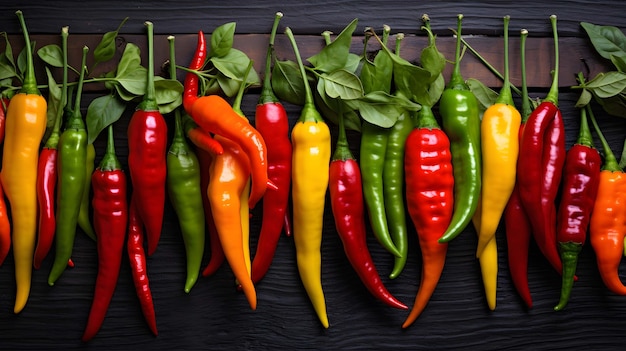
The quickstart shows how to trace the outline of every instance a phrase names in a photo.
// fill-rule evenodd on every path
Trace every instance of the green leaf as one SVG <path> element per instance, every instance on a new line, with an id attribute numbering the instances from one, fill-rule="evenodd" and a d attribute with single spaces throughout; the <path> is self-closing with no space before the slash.
<path id="1" fill-rule="evenodd" d="M 222 74 L 218 74 L 217 77 L 217 81 L 219 84 L 220 88 L 224 93 L 227 97 L 232 97 L 236 95 L 240 86 L 240 82 L 236 80 L 226 76 Z"/>
<path id="2" fill-rule="evenodd" d="M 16 72 L 14 67 L 8 63 L 7 63 L 3 56 L 1 59 L 0 57 L 0 79 L 5 79 L 15 77 L 17 76 L 17 72 Z"/>
<path id="3" fill-rule="evenodd" d="M 125 109 L 126 105 L 112 94 L 93 99 L 87 108 L 86 123 L 88 134 L 88 142 L 93 143 L 98 136 L 100 132 L 116 121 L 120 119 Z"/>
<path id="4" fill-rule="evenodd" d="M 626 118 L 626 98 L 623 94 L 619 94 L 611 97 L 605 98 L 599 98 L 594 94 L 595 99 L 603 108 L 607 113 L 613 116 L 624 118 Z"/>
<path id="5" fill-rule="evenodd" d="M 602 72 L 600 73 L 590 81 L 585 84 L 585 88 L 592 90 L 594 94 L 600 98 L 606 98 L 614 96 L 622 92 L 626 87 L 626 73 L 619 72 L 615 71 L 609 72 Z"/>
<path id="6" fill-rule="evenodd" d="M 126 72 L 122 75 L 118 75 L 116 78 L 117 82 L 126 90 L 130 93 L 136 95 L 140 96 L 145 94 L 146 90 L 147 82 L 147 70 L 143 67 L 137 67 L 135 70 Z"/>
<path id="7" fill-rule="evenodd" d="M 116 50 L 116 39 L 121 28 L 128 19 L 126 16 L 116 30 L 105 33 L 100 41 L 94 50 L 93 54 L 94 58 L 95 64 L 108 61 L 114 57 Z"/>
<path id="8" fill-rule="evenodd" d="M 466 83 L 479 102 L 479 107 L 483 113 L 488 107 L 494 104 L 497 99 L 499 94 L 495 91 L 491 89 L 478 80 L 473 78 L 466 79 Z"/>
<path id="9" fill-rule="evenodd" d="M 156 100 L 157 104 L 162 105 L 168 104 L 180 100 L 182 103 L 182 95 L 184 87 L 180 81 L 172 79 L 164 79 L 161 77 L 155 77 L 155 82 L 154 80 L 155 88 Z"/>
<path id="10" fill-rule="evenodd" d="M 604 58 L 609 59 L 611 55 L 620 56 L 626 55 L 626 37 L 622 31 L 618 28 L 613 26 L 601 26 L 582 21 L 580 24 L 586 32 L 597 52 Z"/>
<path id="11" fill-rule="evenodd" d="M 305 100 L 305 94 L 304 83 L 297 63 L 290 61 L 275 61 L 271 77 L 272 88 L 279 99 L 297 105 L 303 105 Z"/>
<path id="12" fill-rule="evenodd" d="M 355 109 L 359 111 L 362 118 L 368 122 L 384 128 L 389 128 L 395 124 L 399 116 L 407 111 L 417 111 L 422 107 L 401 96 L 391 95 L 381 91 L 376 91 L 365 95 L 361 99 L 345 101 L 351 109 Z"/>
<path id="13" fill-rule="evenodd" d="M 615 67 L 617 68 L 619 72 L 626 72 L 626 56 L 621 56 L 611 55 L 610 58 Z"/>
<path id="14" fill-rule="evenodd" d="M 50 44 L 40 48 L 37 52 L 38 56 L 46 63 L 54 67 L 63 67 L 63 55 L 61 47 L 55 44 Z"/>
<path id="15" fill-rule="evenodd" d="M 337 37 L 330 44 L 325 46 L 320 52 L 313 56 L 308 58 L 307 61 L 311 63 L 316 70 L 328 73 L 345 67 L 348 61 L 348 57 L 352 39 L 352 35 L 358 23 L 358 19 L 354 19 L 351 23 L 347 25 Z"/>
<path id="16" fill-rule="evenodd" d="M 363 87 L 365 93 L 369 93 L 375 91 L 382 91 L 388 93 L 391 91 L 392 78 L 393 72 L 393 63 L 390 57 L 384 53 L 379 52 L 375 57 L 373 63 L 365 59 L 361 70 L 360 77 Z"/>
<path id="17" fill-rule="evenodd" d="M 591 92 L 587 89 L 583 89 L 580 96 L 575 105 L 575 107 L 580 109 L 589 104 L 593 96 Z"/>
<path id="18" fill-rule="evenodd" d="M 416 100 L 423 104 L 431 107 L 435 105 L 439 100 L 445 88 L 445 80 L 442 73 L 440 73 L 435 80 L 430 84 L 426 93 L 423 97 Z"/>
<path id="19" fill-rule="evenodd" d="M 347 130 L 353 130 L 359 132 L 361 125 L 360 126 L 361 121 L 359 116 L 355 111 L 350 109 L 345 102 L 340 99 L 333 99 L 324 94 L 321 97 L 319 90 L 319 86 L 324 84 L 318 84 L 318 88 L 314 94 L 315 105 L 324 118 L 326 120 L 337 125 L 339 124 L 339 117 L 338 112 L 340 109 L 340 104 L 344 115 L 344 128 Z"/>
<path id="20" fill-rule="evenodd" d="M 442 73 L 445 66 L 446 62 L 444 55 L 437 49 L 435 42 L 435 37 L 430 30 L 426 29 L 429 37 L 429 45 L 422 50 L 420 58 L 421 62 L 421 66 L 425 69 L 431 73 L 431 77 L 438 77 Z"/>
<path id="21" fill-rule="evenodd" d="M 5 51 L 4 53 L 7 60 L 13 68 L 14 72 L 16 68 L 13 55 L 12 47 L 8 38 L 8 36 L 6 32 L 2 32 L 3 37 L 4 35 L 5 41 Z"/>
<path id="22" fill-rule="evenodd" d="M 232 47 L 234 40 L 234 35 L 236 27 L 236 22 L 230 22 L 220 26 L 215 29 L 211 35 L 211 44 L 210 48 L 209 57 L 222 57 L 228 54 Z"/>
<path id="23" fill-rule="evenodd" d="M 225 56 L 219 57 L 212 57 L 210 60 L 211 62 L 217 70 L 227 77 L 239 81 L 243 80 L 245 73 L 251 59 L 243 52 L 236 49 L 231 49 Z M 256 84 L 260 82 L 257 72 L 253 69 L 251 69 L 248 76 L 247 81 L 250 84 Z"/>
<path id="24" fill-rule="evenodd" d="M 140 48 L 136 45 L 132 43 L 128 43 L 125 47 L 124 51 L 120 60 L 117 67 L 116 77 L 123 76 L 130 73 L 140 67 L 141 67 L 141 61 Z"/>
<path id="25" fill-rule="evenodd" d="M 114 87 L 119 97 L 123 100 L 128 102 L 133 100 L 144 94 L 138 95 L 131 93 L 124 89 L 124 87 L 119 84 L 116 84 L 112 87 Z"/>
<path id="26" fill-rule="evenodd" d="M 363 96 L 363 88 L 359 79 L 356 75 L 344 69 L 342 69 L 326 74 L 322 74 L 319 79 L 324 81 L 325 91 L 328 96 L 332 98 L 339 98 L 344 100 L 357 99 Z"/>
<path id="27" fill-rule="evenodd" d="M 361 58 L 360 56 L 349 52 L 347 61 L 345 66 L 344 69 L 352 73 L 356 72 L 360 64 Z"/>
<path id="28" fill-rule="evenodd" d="M 52 128 L 55 122 L 56 117 L 59 110 L 64 108 L 65 104 L 65 101 L 62 101 L 62 90 L 56 82 L 51 72 L 48 67 L 45 67 L 46 72 L 48 81 L 48 87 L 47 108 L 47 115 L 46 134 L 49 134 L 50 129 Z"/>
<path id="29" fill-rule="evenodd" d="M 27 62 L 25 48 L 23 48 L 18 55 L 17 60 L 17 70 L 18 76 L 22 81 L 22 78 L 26 70 Z"/>

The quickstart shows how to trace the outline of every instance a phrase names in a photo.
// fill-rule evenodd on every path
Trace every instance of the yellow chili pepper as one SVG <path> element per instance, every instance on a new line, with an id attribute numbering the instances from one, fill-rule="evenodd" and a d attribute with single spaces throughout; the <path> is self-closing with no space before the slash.
<path id="1" fill-rule="evenodd" d="M 496 102 L 485 111 L 481 123 L 482 184 L 480 205 L 475 217 L 474 224 L 478 233 L 478 245 L 476 255 L 480 263 L 488 306 L 491 310 L 495 309 L 495 304 L 497 272 L 497 247 L 495 237 L 497 228 L 509 198 L 514 188 L 516 177 L 517 159 L 519 151 L 518 135 L 521 122 L 521 115 L 513 103 L 509 79 L 508 60 L 508 30 L 509 16 L 504 16 L 504 22 L 505 52 L 504 56 L 505 64 L 505 73 L 504 82 L 499 96 Z"/>
<path id="2" fill-rule="evenodd" d="M 321 283 L 321 245 L 325 197 L 328 186 L 331 151 L 330 130 L 315 107 L 311 90 L 306 79 L 306 75 L 291 29 L 287 28 L 285 32 L 288 36 L 291 42 L 298 61 L 305 86 L 305 102 L 299 119 L 293 128 L 291 134 L 293 148 L 292 161 L 293 236 L 296 250 L 297 265 L 301 280 L 321 323 L 327 329 L 329 326 L 324 295 Z"/>
<path id="3" fill-rule="evenodd" d="M 17 15 L 21 24 L 25 40 L 25 51 L 27 55 L 27 67 L 22 89 L 11 100 L 7 112 L 2 167 L 0 178 L 10 204 L 13 233 L 13 252 L 15 265 L 16 295 L 14 312 L 19 313 L 24 308 L 30 292 L 34 252 L 38 219 L 37 218 L 37 207 L 36 184 L 39 147 L 47 124 L 47 103 L 38 90 L 34 72 L 31 45 L 22 12 L 17 10 Z"/>

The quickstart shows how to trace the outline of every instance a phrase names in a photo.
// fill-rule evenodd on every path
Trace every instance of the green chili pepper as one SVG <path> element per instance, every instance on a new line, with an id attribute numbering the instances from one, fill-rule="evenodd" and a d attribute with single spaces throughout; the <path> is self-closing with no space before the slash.
<path id="1" fill-rule="evenodd" d="M 90 214 L 90 203 L 91 177 L 95 167 L 95 158 L 96 154 L 94 145 L 92 143 L 88 143 L 86 149 L 86 156 L 85 173 L 86 175 L 84 189 L 78 217 L 78 225 L 82 230 L 86 234 L 95 241 L 96 239 L 95 232 L 91 223 Z"/>
<path id="2" fill-rule="evenodd" d="M 58 151 L 58 160 L 57 211 L 56 215 L 55 258 L 48 279 L 48 284 L 52 286 L 65 270 L 72 253 L 80 208 L 85 182 L 85 166 L 87 159 L 87 133 L 81 113 L 80 106 L 83 82 L 85 73 L 85 65 L 88 49 L 85 45 L 83 49 L 83 56 L 79 81 L 73 113 L 69 117 L 65 128 L 59 140 Z"/>
<path id="3" fill-rule="evenodd" d="M 198 158 L 185 140 L 180 109 L 174 110 L 175 123 L 174 136 L 166 158 L 167 170 L 167 188 L 170 201 L 178 217 L 179 222 L 186 252 L 187 274 L 184 290 L 188 293 L 196 282 L 200 271 L 205 245 L 205 220 L 202 196 L 206 193 L 201 189 L 201 178 Z M 174 47 L 174 36 L 168 38 L 170 45 L 171 76 L 175 78 Z"/>
<path id="4" fill-rule="evenodd" d="M 481 159 L 480 118 L 477 100 L 466 84 L 460 72 L 460 52 L 461 24 L 463 15 L 458 15 L 458 23 L 455 65 L 449 82 L 441 97 L 439 108 L 442 119 L 442 125 L 443 129 L 449 137 L 451 144 L 452 161 L 455 181 L 454 196 L 454 211 L 452 219 L 448 228 L 439 241 L 448 242 L 461 233 L 469 223 L 478 206 L 481 190 Z"/>

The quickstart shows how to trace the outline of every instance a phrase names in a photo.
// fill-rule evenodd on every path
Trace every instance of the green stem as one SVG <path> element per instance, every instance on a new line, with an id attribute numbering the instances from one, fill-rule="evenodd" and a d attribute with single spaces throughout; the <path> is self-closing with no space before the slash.
<path id="1" fill-rule="evenodd" d="M 455 52 L 455 63 L 450 78 L 447 88 L 451 89 L 462 90 L 469 90 L 462 76 L 460 71 L 461 51 L 461 44 L 462 40 L 461 36 L 461 32 L 463 15 L 459 14 L 457 17 L 457 27 L 456 36 L 457 36 Z"/>
<path id="2" fill-rule="evenodd" d="M 508 37 L 510 17 L 508 15 L 504 17 L 504 71 L 505 69 L 504 77 L 504 81 L 498 98 L 495 103 L 501 103 L 509 105 L 513 105 L 513 100 L 511 91 L 511 87 L 509 73 L 509 60 Z"/>
<path id="3" fill-rule="evenodd" d="M 611 149 L 602 132 L 596 120 L 590 105 L 586 105 L 585 107 L 594 127 L 594 128 L 600 139 L 603 150 L 604 158 L 604 164 L 601 170 L 607 170 L 613 172 L 621 172 L 622 170 L 619 165 L 614 154 Z"/>
<path id="4" fill-rule="evenodd" d="M 241 109 L 241 105 L 245 89 L 247 88 L 247 79 L 250 72 L 253 66 L 253 62 L 254 61 L 250 60 L 245 72 L 241 83 L 233 104 L 233 110 L 235 110 L 239 115 L 243 117 L 244 115 L 243 111 Z"/>
<path id="5" fill-rule="evenodd" d="M 548 101 L 558 105 L 558 89 L 559 67 L 559 47 L 558 42 L 557 19 L 556 15 L 551 15 L 550 19 L 552 27 L 554 40 L 555 60 L 555 66 L 552 79 L 552 83 L 549 91 L 544 101 Z"/>
<path id="6" fill-rule="evenodd" d="M 437 129 L 441 129 L 432 111 L 431 107 L 426 105 L 422 105 L 422 108 L 418 112 L 417 123 L 416 127 L 418 128 Z"/>
<path id="7" fill-rule="evenodd" d="M 280 20 L 284 15 L 280 12 L 276 12 L 272 28 L 270 35 L 269 44 L 267 49 L 265 71 L 261 94 L 260 93 L 259 102 L 260 104 L 278 102 L 278 100 L 273 91 L 271 84 L 271 75 L 272 61 L 274 48 L 274 44 L 277 30 Z"/>
<path id="8" fill-rule="evenodd" d="M 405 37 L 404 33 L 399 33 L 396 35 L 395 48 L 395 54 L 398 56 L 400 56 L 401 43 L 402 41 Z"/>
<path id="9" fill-rule="evenodd" d="M 527 84 L 526 73 L 526 40 L 528 36 L 528 30 L 522 29 L 520 32 L 521 69 L 522 89 L 522 100 L 521 111 L 522 123 L 525 123 L 532 112 L 532 108 L 530 102 Z"/>
<path id="10" fill-rule="evenodd" d="M 74 111 L 73 109 L 74 116 L 80 116 L 80 109 L 82 93 L 83 88 L 84 84 L 84 78 L 86 69 L 86 59 L 89 48 L 86 46 L 84 46 L 82 52 L 81 70 L 80 73 L 74 106 Z"/>
<path id="11" fill-rule="evenodd" d="M 175 36 L 171 35 L 167 37 L 169 45 L 170 75 L 171 79 L 176 79 L 175 42 Z M 175 124 L 173 140 L 184 141 L 184 137 L 181 119 L 180 109 L 176 108 L 174 111 L 174 116 Z M 173 141 L 172 146 L 176 144 Z"/>
<path id="12" fill-rule="evenodd" d="M 369 39 L 372 37 L 372 33 L 373 29 L 370 27 L 366 27 L 364 30 L 364 42 L 362 55 L 365 60 L 369 59 L 368 58 L 367 51 L 367 47 Z"/>
<path id="13" fill-rule="evenodd" d="M 147 21 L 143 23 L 147 27 L 148 47 L 148 65 L 147 80 L 146 93 L 142 102 L 140 105 L 139 109 L 146 111 L 153 111 L 158 110 L 158 106 L 156 102 L 156 95 L 154 83 L 154 43 L 153 22 Z"/>
<path id="14" fill-rule="evenodd" d="M 116 156 L 114 140 L 113 123 L 112 123 L 107 126 L 108 134 L 108 139 L 105 154 L 102 159 L 98 167 L 102 171 L 111 171 L 118 170 L 122 168 L 121 164 Z"/>
<path id="15" fill-rule="evenodd" d="M 26 69 L 22 88 L 19 93 L 30 94 L 35 94 L 40 95 L 40 91 L 37 87 L 36 76 L 35 76 L 33 59 L 32 50 L 30 39 L 28 32 L 23 14 L 21 10 L 18 10 L 15 12 L 19 20 L 23 33 L 25 42 L 26 62 Z"/>
<path id="16" fill-rule="evenodd" d="M 64 107 L 67 102 L 68 65 L 67 44 L 69 33 L 69 27 L 66 26 L 62 28 L 61 36 L 62 38 L 62 49 L 63 71 L 61 94 L 61 98 L 56 112 L 55 119 L 52 131 L 44 147 L 47 148 L 53 149 L 57 148 L 60 134 L 60 130 Z"/>
<path id="17" fill-rule="evenodd" d="M 580 123 L 579 132 L 576 143 L 582 145 L 592 148 L 594 147 L 593 142 L 593 138 L 589 127 L 587 115 L 587 108 L 581 108 L 580 113 Z M 585 81 L 582 72 L 578 72 L 578 78 L 582 85 Z"/>
<path id="18" fill-rule="evenodd" d="M 306 72 L 297 45 L 296 41 L 291 28 L 287 27 L 285 30 L 285 33 L 290 41 L 293 48 L 300 71 L 304 83 L 305 95 L 305 100 L 304 104 L 310 106 L 314 105 L 313 95 L 309 84 L 307 78 Z"/>
<path id="19" fill-rule="evenodd" d="M 332 42 L 330 35 L 332 34 L 332 32 L 327 30 L 327 31 L 322 32 L 321 34 L 324 39 L 325 43 L 325 45 L 330 45 Z"/>
<path id="20" fill-rule="evenodd" d="M 391 29 L 390 26 L 385 24 L 383 27 L 382 43 L 386 46 L 387 46 L 389 35 L 390 37 L 390 33 Z"/>
<path id="21" fill-rule="evenodd" d="M 339 117 L 338 130 L 338 137 L 335 150 L 333 154 L 332 160 L 339 160 L 343 161 L 348 160 L 354 158 L 350 150 L 346 133 L 345 128 L 344 115 L 342 107 L 340 105 L 338 113 Z"/>

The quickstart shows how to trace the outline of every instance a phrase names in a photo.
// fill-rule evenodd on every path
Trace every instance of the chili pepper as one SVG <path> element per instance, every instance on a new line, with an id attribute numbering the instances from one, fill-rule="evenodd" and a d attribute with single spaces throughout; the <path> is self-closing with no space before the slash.
<path id="1" fill-rule="evenodd" d="M 391 237 L 387 217 L 384 191 L 385 189 L 383 176 L 385 164 L 386 149 L 389 143 L 389 128 L 383 128 L 364 120 L 361 129 L 360 155 L 359 157 L 360 165 L 363 170 L 362 175 L 365 202 L 371 227 L 375 237 L 382 247 L 396 257 L 402 257 L 402 253 L 396 247 Z M 364 92 L 378 91 L 390 92 L 392 79 L 392 63 L 389 55 L 381 54 L 374 57 L 374 66 L 383 73 L 377 74 L 377 79 L 373 82 L 371 87 L 364 85 Z M 383 35 L 383 43 L 385 46 L 390 31 L 389 27 L 385 25 Z"/>
<path id="2" fill-rule="evenodd" d="M 174 113 L 175 125 L 173 139 L 166 158 L 167 170 L 167 188 L 170 201 L 177 215 L 186 251 L 187 275 L 184 287 L 185 292 L 189 292 L 196 282 L 200 271 L 204 251 L 205 239 L 205 222 L 202 199 L 204 193 L 201 188 L 199 162 L 197 157 L 184 139 L 180 110 L 176 109 Z M 170 75 L 175 78 L 175 59 L 174 36 L 169 36 L 170 48 Z"/>
<path id="3" fill-rule="evenodd" d="M 275 190 L 268 189 L 263 198 L 263 215 L 261 229 L 258 239 L 256 251 L 252 263 L 252 279 L 255 283 L 261 280 L 267 272 L 272 262 L 281 233 L 283 229 L 290 230 L 285 224 L 285 218 L 288 218 L 287 210 L 291 181 L 291 169 L 292 147 L 289 135 L 289 123 L 286 111 L 274 93 L 271 84 L 271 63 L 276 32 L 282 13 L 277 12 L 274 21 L 267 50 L 265 74 L 262 90 L 255 111 L 255 125 L 264 140 L 272 140 L 267 145 L 268 178 L 279 188 Z"/>
<path id="4" fill-rule="evenodd" d="M 531 235 L 531 225 L 521 202 L 519 185 L 516 178 L 515 186 L 503 213 L 507 246 L 507 254 L 509 270 L 513 284 L 518 294 L 522 299 L 528 308 L 532 308 L 532 299 L 528 283 L 528 261 L 529 247 Z M 528 30 L 522 29 L 520 37 L 521 47 L 522 77 L 522 93 L 521 122 L 520 128 L 518 134 L 518 141 L 520 142 L 527 119 L 532 112 L 528 95 L 528 91 L 526 83 L 525 50 L 525 44 L 528 34 Z"/>
<path id="5" fill-rule="evenodd" d="M 551 16 L 555 40 L 555 68 L 552 84 L 547 96 L 538 107 L 534 109 L 526 124 L 520 145 L 522 151 L 519 156 L 518 165 L 518 179 L 522 204 L 531 222 L 534 237 L 541 252 L 560 275 L 562 268 L 562 263 L 559 256 L 556 241 L 556 210 L 555 199 L 559 186 L 565 154 L 564 129 L 562 118 L 558 105 L 558 41 L 556 29 L 556 16 Z"/>
<path id="6" fill-rule="evenodd" d="M 605 139 L 589 105 L 586 105 L 587 113 L 602 144 L 604 159 L 599 178 L 597 194 L 591 215 L 589 236 L 591 244 L 596 256 L 597 265 L 600 276 L 606 287 L 612 292 L 619 295 L 626 295 L 626 286 L 620 281 L 619 269 L 624 247 L 624 240 L 626 233 L 626 206 L 624 202 L 626 198 L 626 176 Z"/>
<path id="7" fill-rule="evenodd" d="M 579 254 L 585 242 L 591 214 L 593 209 L 598 190 L 598 183 L 600 175 L 601 159 L 598 151 L 594 148 L 592 136 L 586 119 L 586 110 L 582 108 L 579 134 L 576 142 L 567 153 L 563 174 L 562 194 L 557 215 L 557 232 L 556 236 L 563 265 L 561 296 L 559 302 L 553 309 L 560 310 L 564 308 L 569 300 L 574 279 Z"/>
<path id="8" fill-rule="evenodd" d="M 317 315 L 324 328 L 329 327 L 325 300 L 321 282 L 321 248 L 323 220 L 326 192 L 328 188 L 330 153 L 330 130 L 320 114 L 315 107 L 311 89 L 308 83 L 297 45 L 291 29 L 287 27 L 285 31 L 290 41 L 299 65 L 305 88 L 305 101 L 300 116 L 291 132 L 291 138 L 293 147 L 292 172 L 293 233 L 298 271 L 302 282 Z"/>
<path id="9" fill-rule="evenodd" d="M 450 141 L 447 136 L 440 128 L 429 106 L 423 105 L 418 113 L 417 126 L 409 135 L 406 143 L 405 160 L 404 165 L 405 171 L 407 204 L 408 212 L 417 232 L 422 258 L 421 280 L 414 304 L 402 327 L 407 328 L 417 319 L 426 306 L 436 288 L 444 267 L 448 244 L 439 242 L 439 239 L 448 226 L 453 215 L 454 199 L 454 181 L 452 159 L 450 148 Z"/>
<path id="10" fill-rule="evenodd" d="M 95 159 L 96 153 L 94 145 L 92 143 L 88 143 L 86 147 L 86 154 L 85 173 L 86 175 L 84 189 L 81 201 L 77 223 L 83 232 L 92 239 L 96 240 L 95 232 L 90 220 L 90 198 L 91 180 L 93 172 L 95 168 Z"/>
<path id="11" fill-rule="evenodd" d="M 408 111 L 398 116 L 397 120 L 388 132 L 387 143 L 385 150 L 383 170 L 384 197 L 385 209 L 388 221 L 388 228 L 393 244 L 400 254 L 400 256 L 394 256 L 394 264 L 389 277 L 393 279 L 397 278 L 405 267 L 408 256 L 408 234 L 406 216 L 406 209 L 404 201 L 405 190 L 404 187 L 404 164 L 405 144 L 409 134 L 414 128 L 414 122 L 412 117 Z M 400 43 L 404 36 L 401 32 L 396 37 L 396 48 L 395 53 L 399 58 L 400 54 Z M 396 90 L 395 95 L 399 96 L 403 96 L 402 92 Z"/>
<path id="12" fill-rule="evenodd" d="M 0 143 L 4 142 L 6 126 L 6 114 L 10 100 L 10 99 L 4 96 L 3 96 L 1 97 L 0 98 Z"/>
<path id="13" fill-rule="evenodd" d="M 361 174 L 359 167 L 349 148 L 344 126 L 343 115 L 339 115 L 339 134 L 335 150 L 332 157 L 329 168 L 329 187 L 331 206 L 336 228 L 343 245 L 346 256 L 361 280 L 371 294 L 381 301 L 392 307 L 403 309 L 408 307 L 395 298 L 384 285 L 379 275 L 367 246 L 365 218 L 363 200 Z"/>
<path id="14" fill-rule="evenodd" d="M 256 310 L 256 292 L 247 267 L 243 241 L 243 233 L 241 225 L 241 194 L 244 190 L 250 170 L 249 161 L 242 148 L 235 142 L 216 134 L 215 138 L 224 146 L 224 154 L 215 156 L 211 163 L 209 185 L 207 191 L 213 217 L 226 259 L 237 281 L 241 286 L 251 308 Z"/>
<path id="15" fill-rule="evenodd" d="M 158 334 L 153 300 L 147 270 L 146 256 L 143 245 L 144 239 L 143 224 L 139 215 L 134 194 L 133 194 L 130 201 L 128 217 L 128 237 L 126 245 L 127 252 L 129 259 L 133 281 L 144 318 L 149 328 L 154 335 Z"/>
<path id="16" fill-rule="evenodd" d="M 77 225 L 77 221 L 85 185 L 85 172 L 87 137 L 87 133 L 80 109 L 80 105 L 85 71 L 86 58 L 88 49 L 85 45 L 83 49 L 82 67 L 78 85 L 74 108 L 59 139 L 57 169 L 58 173 L 55 245 L 55 258 L 48 279 L 48 283 L 51 287 L 63 273 L 72 254 Z"/>
<path id="17" fill-rule="evenodd" d="M 82 337 L 83 342 L 93 338 L 99 330 L 103 322 L 118 281 L 126 236 L 126 232 L 128 221 L 127 184 L 126 176 L 116 155 L 115 150 L 112 123 L 108 127 L 108 142 L 106 152 L 99 164 L 91 176 L 94 192 L 92 203 L 94 212 L 94 228 L 97 236 L 98 270 L 91 309 L 89 315 L 87 324 Z"/>
<path id="18" fill-rule="evenodd" d="M 147 20 L 145 24 L 148 32 L 148 73 L 146 93 L 130 120 L 128 127 L 128 165 L 132 184 L 133 194 L 136 194 L 137 210 L 142 221 L 145 226 L 148 246 L 147 255 L 153 255 L 156 249 L 160 238 L 162 228 L 166 186 L 167 125 L 156 104 L 154 81 L 153 24 Z"/>
<path id="19" fill-rule="evenodd" d="M 210 180 L 210 167 L 212 160 L 212 155 L 204 149 L 197 148 L 196 151 L 200 167 L 201 184 L 203 208 L 207 225 L 209 240 L 209 244 L 211 252 L 209 261 L 202 272 L 203 277 L 209 276 L 215 273 L 222 265 L 225 259 L 224 253 L 220 242 L 217 230 L 211 209 L 211 207 L 207 193 L 208 187 Z"/>
<path id="20" fill-rule="evenodd" d="M 34 257 L 33 265 L 35 269 L 39 269 L 42 262 L 48 254 L 53 242 L 56 229 L 55 207 L 56 189 L 58 174 L 57 169 L 58 147 L 61 123 L 64 107 L 60 105 L 56 112 L 53 128 L 39 155 L 36 184 L 38 205 L 38 234 Z M 69 27 L 63 27 L 61 32 L 62 40 L 63 70 L 63 81 L 61 93 L 61 105 L 65 104 L 67 100 L 67 42 Z"/>
<path id="21" fill-rule="evenodd" d="M 465 82 L 460 72 L 461 50 L 461 31 L 463 15 L 457 15 L 457 35 L 455 59 L 455 64 L 448 84 L 444 90 L 440 99 L 439 106 L 443 129 L 450 139 L 453 169 L 455 177 L 455 195 L 453 216 L 449 226 L 441 237 L 439 242 L 448 242 L 460 234 L 469 223 L 477 209 L 480 196 L 482 172 L 481 165 L 480 117 L 477 100 Z"/>
<path id="22" fill-rule="evenodd" d="M 15 266 L 16 294 L 14 309 L 15 314 L 21 312 L 27 301 L 30 292 L 33 260 L 37 227 L 37 203 L 36 184 L 39 147 L 47 124 L 47 104 L 45 98 L 39 92 L 34 71 L 30 40 L 22 12 L 18 10 L 16 12 L 22 28 L 25 41 L 26 67 L 23 84 L 21 90 L 11 98 L 6 117 L 6 131 L 3 150 L 1 181 L 9 202 L 11 211 L 11 222 L 13 226 L 13 253 Z"/>
<path id="23" fill-rule="evenodd" d="M 252 174 L 252 184 L 249 204 L 252 209 L 263 196 L 268 185 L 272 185 L 268 178 L 267 169 L 267 147 L 263 138 L 258 131 L 236 113 L 228 102 L 219 96 L 213 95 L 198 97 L 198 78 L 195 73 L 189 72 L 185 79 L 183 97 L 183 104 L 186 111 L 191 116 L 201 129 L 208 133 L 218 134 L 239 144 L 250 158 Z M 198 35 L 198 43 L 196 52 L 189 69 L 196 69 L 202 66 L 206 55 L 206 46 L 203 33 L 200 31 Z"/>
<path id="24" fill-rule="evenodd" d="M 479 223 L 480 227 L 476 257 L 480 257 L 488 242 L 495 239 L 495 234 L 503 212 L 514 187 L 516 179 L 516 168 L 519 149 L 518 135 L 521 122 L 521 115 L 514 105 L 510 85 L 508 67 L 508 25 L 510 17 L 504 16 L 504 41 L 505 79 L 498 98 L 495 103 L 484 112 L 481 123 L 481 146 L 482 168 L 480 211 Z"/>
<path id="25" fill-rule="evenodd" d="M 11 244 L 11 224 L 5 199 L 4 192 L 0 181 L 0 266 L 2 266 L 10 250 Z"/>

